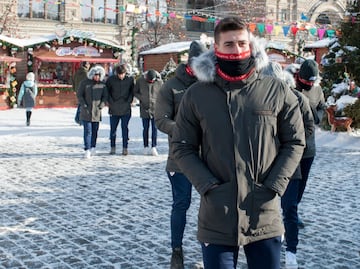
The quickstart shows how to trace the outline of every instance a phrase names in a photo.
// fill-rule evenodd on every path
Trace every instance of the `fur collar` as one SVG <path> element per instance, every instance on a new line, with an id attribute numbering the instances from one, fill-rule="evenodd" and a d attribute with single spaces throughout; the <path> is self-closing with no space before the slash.
<path id="1" fill-rule="evenodd" d="M 206 82 L 211 82 L 215 81 L 216 74 L 216 70 L 215 66 L 216 62 L 216 58 L 214 48 L 213 48 L 208 51 L 204 53 L 197 57 L 194 57 L 191 64 L 191 67 L 195 75 L 199 81 Z M 255 67 L 256 71 L 260 71 L 263 68 L 268 65 L 269 61 L 268 55 L 266 53 L 265 48 L 266 40 L 255 37 L 250 33 L 250 42 L 251 52 L 255 59 Z"/>

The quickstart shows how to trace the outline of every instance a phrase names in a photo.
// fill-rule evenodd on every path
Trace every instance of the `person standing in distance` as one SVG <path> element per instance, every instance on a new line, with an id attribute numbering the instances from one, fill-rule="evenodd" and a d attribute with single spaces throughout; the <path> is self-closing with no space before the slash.
<path id="1" fill-rule="evenodd" d="M 182 63 L 177 67 L 174 77 L 165 82 L 158 95 L 155 110 L 155 121 L 158 129 L 168 135 L 169 145 L 170 149 L 170 140 L 176 123 L 175 120 L 182 97 L 186 91 L 193 83 L 197 81 L 190 66 L 191 60 L 207 50 L 203 44 L 197 41 L 193 41 L 190 45 L 189 52 L 188 63 Z M 173 156 L 169 150 L 166 167 L 166 171 L 171 184 L 173 201 L 172 205 L 170 225 L 171 231 L 171 245 L 172 249 L 171 264 L 171 269 L 184 269 L 182 242 L 186 223 L 186 213 L 190 206 L 191 200 L 192 185 L 176 164 Z"/>
<path id="2" fill-rule="evenodd" d="M 90 69 L 87 75 L 88 78 L 82 81 L 78 89 L 77 96 L 80 106 L 80 119 L 82 123 L 84 130 L 83 139 L 84 137 L 84 147 L 85 153 L 84 158 L 88 159 L 92 156 L 96 154 L 96 146 L 99 124 L 102 118 L 101 113 L 102 108 L 105 106 L 107 99 L 107 92 L 105 84 L 103 80 L 105 76 L 105 71 L 103 67 L 98 64 Z"/>
<path id="3" fill-rule="evenodd" d="M 115 69 L 114 75 L 110 76 L 106 82 L 108 93 L 108 101 L 110 120 L 110 148 L 111 146 L 110 154 L 112 155 L 116 154 L 116 140 L 117 128 L 120 121 L 121 121 L 122 139 L 122 155 L 128 155 L 128 149 L 129 131 L 128 127 L 131 116 L 131 105 L 134 96 L 133 92 L 134 88 L 134 81 L 133 77 L 127 75 L 127 70 L 125 64 L 117 65 Z"/>
<path id="4" fill-rule="evenodd" d="M 90 63 L 88 62 L 82 62 L 80 66 L 75 73 L 73 79 L 73 89 L 76 93 L 78 89 L 81 82 L 82 81 L 87 78 L 87 73 L 90 67 Z M 78 104 L 78 105 L 75 116 L 75 122 L 80 125 L 81 124 L 80 119 L 80 104 Z"/>
<path id="5" fill-rule="evenodd" d="M 150 69 L 145 74 L 140 76 L 136 82 L 134 89 L 134 93 L 135 97 L 139 100 L 140 104 L 140 116 L 142 120 L 143 130 L 143 136 L 144 154 L 148 155 L 159 156 L 156 148 L 157 144 L 157 129 L 155 125 L 154 115 L 155 111 L 155 104 L 158 93 L 163 83 L 160 77 L 160 75 L 156 70 Z M 151 149 L 149 149 L 149 128 L 151 124 Z"/>
<path id="6" fill-rule="evenodd" d="M 22 83 L 18 96 L 18 106 L 19 108 L 22 102 L 26 110 L 26 125 L 30 127 L 31 118 L 32 114 L 32 110 L 35 105 L 38 92 L 37 84 L 35 82 L 35 75 L 33 72 L 29 72 L 26 76 L 26 80 Z"/>
<path id="7" fill-rule="evenodd" d="M 201 244 L 205 269 L 236 269 L 239 247 L 243 246 L 249 269 L 280 269 L 281 237 L 284 231 L 279 202 L 301 158 L 305 143 L 304 128 L 297 98 L 283 81 L 269 76 L 264 76 L 258 73 L 269 61 L 264 49 L 248 30 L 246 22 L 237 17 L 227 17 L 220 21 L 215 28 L 214 35 L 215 42 L 214 49 L 195 58 L 191 66 L 199 81 L 190 86 L 183 97 L 177 115 L 171 143 L 172 153 L 179 168 L 187 177 L 200 195 L 200 205 L 198 217 L 198 230 L 197 237 Z"/>

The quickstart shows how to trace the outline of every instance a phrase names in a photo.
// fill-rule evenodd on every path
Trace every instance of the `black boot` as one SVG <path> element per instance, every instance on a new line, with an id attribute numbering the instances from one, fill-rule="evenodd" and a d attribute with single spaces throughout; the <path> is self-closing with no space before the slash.
<path id="1" fill-rule="evenodd" d="M 26 125 L 29 126 L 30 124 L 30 120 L 32 112 L 30 111 L 26 111 L 26 120 L 27 118 Z"/>
<path id="2" fill-rule="evenodd" d="M 177 248 L 174 248 L 172 253 L 171 260 L 171 264 L 170 269 L 184 269 L 183 258 L 183 252 L 181 247 Z"/>

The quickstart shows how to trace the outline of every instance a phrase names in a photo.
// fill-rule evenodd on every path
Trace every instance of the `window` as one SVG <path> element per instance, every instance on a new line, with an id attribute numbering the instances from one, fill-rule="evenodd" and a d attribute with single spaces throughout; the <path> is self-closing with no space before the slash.
<path id="1" fill-rule="evenodd" d="M 92 0 L 83 0 L 81 3 L 81 17 L 82 21 L 88 22 L 92 22 L 92 7 L 91 9 Z"/>
<path id="2" fill-rule="evenodd" d="M 46 1 L 42 1 L 22 0 L 18 0 L 18 17 L 21 18 L 36 18 L 40 19 L 59 20 L 60 10 L 60 5 L 58 2 Z"/>
<path id="3" fill-rule="evenodd" d="M 118 23 L 117 14 L 118 1 L 116 0 L 86 0 L 81 2 L 81 17 L 82 21 L 87 22 L 107 23 L 116 24 Z"/>

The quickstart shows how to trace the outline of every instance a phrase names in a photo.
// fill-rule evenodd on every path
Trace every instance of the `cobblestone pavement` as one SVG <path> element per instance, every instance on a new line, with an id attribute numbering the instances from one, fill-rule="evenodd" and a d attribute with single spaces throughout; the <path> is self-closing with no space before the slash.
<path id="1" fill-rule="evenodd" d="M 169 220 L 171 205 L 171 189 L 164 170 L 167 156 L 167 140 L 164 134 L 159 134 L 158 149 L 160 156 L 143 156 L 141 130 L 135 135 L 130 133 L 129 156 L 109 156 L 108 121 L 105 117 L 99 136 L 96 156 L 89 160 L 82 159 L 82 129 L 68 122 L 73 114 L 68 115 L 64 113 L 63 119 L 57 119 L 51 124 L 42 125 L 34 123 L 30 128 L 23 127 L 22 118 L 15 118 L 15 124 L 6 129 L 13 128 L 14 134 L 8 135 L 0 125 L 0 175 L 1 179 L 0 198 L 0 268 L 21 268 L 28 269 L 49 268 L 54 269 L 77 268 L 169 268 L 170 244 Z M 300 214 L 306 226 L 300 233 L 298 259 L 301 269 L 360 269 L 360 243 L 359 169 L 360 151 L 328 148 L 319 148 L 310 176 L 310 181 L 300 207 Z M 199 197 L 194 190 L 193 202 L 189 211 L 184 244 L 186 269 L 201 268 L 201 251 L 196 239 L 196 217 Z M 139 118 L 132 118 L 130 128 L 141 129 Z M 241 249 L 238 268 L 246 269 L 244 256 Z M 0 121 L 5 114 L 0 110 Z"/>

